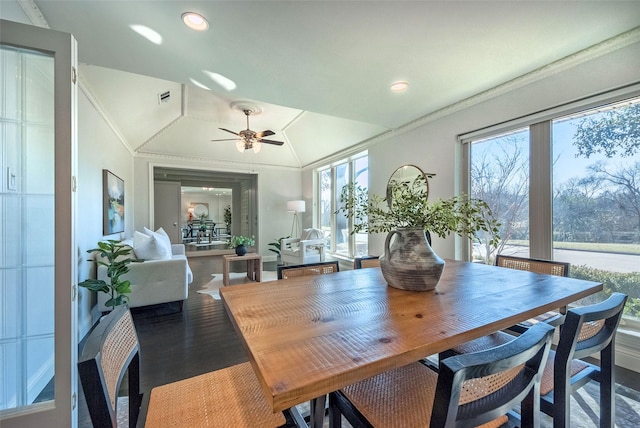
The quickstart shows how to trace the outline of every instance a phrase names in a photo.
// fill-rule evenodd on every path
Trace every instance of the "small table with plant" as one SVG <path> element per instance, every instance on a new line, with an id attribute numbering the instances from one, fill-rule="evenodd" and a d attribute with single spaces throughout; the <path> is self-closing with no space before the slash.
<path id="1" fill-rule="evenodd" d="M 261 282 L 262 262 L 262 256 L 257 253 L 247 253 L 244 255 L 240 256 L 233 254 L 223 255 L 223 286 L 229 286 L 229 281 L 230 263 L 237 261 L 246 261 L 247 278 L 252 281 Z"/>

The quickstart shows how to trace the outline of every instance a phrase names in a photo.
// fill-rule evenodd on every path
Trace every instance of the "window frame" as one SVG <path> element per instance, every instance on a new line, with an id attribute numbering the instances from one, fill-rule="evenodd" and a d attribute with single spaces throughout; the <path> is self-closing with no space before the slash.
<path id="1" fill-rule="evenodd" d="M 331 193 L 330 197 L 331 203 L 330 214 L 331 212 L 330 230 L 332 238 L 330 245 L 327 249 L 327 253 L 337 258 L 341 258 L 351 260 L 356 256 L 356 242 L 355 235 L 352 233 L 354 229 L 354 222 L 352 218 L 347 219 L 348 240 L 347 253 L 337 252 L 336 246 L 337 226 L 337 216 L 336 212 L 339 208 L 337 202 L 341 189 L 337 189 L 337 169 L 342 166 L 348 165 L 349 170 L 348 179 L 349 183 L 354 183 L 356 179 L 355 175 L 356 171 L 355 165 L 357 161 L 367 157 L 367 171 L 368 169 L 368 151 L 363 151 L 343 159 L 333 162 L 329 165 L 319 167 L 314 170 L 315 190 L 315 199 L 319 202 L 315 204 L 314 227 L 321 228 L 322 214 L 322 191 L 321 187 L 322 183 L 322 174 L 328 170 L 330 171 L 331 181 Z M 369 187 L 369 183 L 367 183 L 367 188 Z"/>

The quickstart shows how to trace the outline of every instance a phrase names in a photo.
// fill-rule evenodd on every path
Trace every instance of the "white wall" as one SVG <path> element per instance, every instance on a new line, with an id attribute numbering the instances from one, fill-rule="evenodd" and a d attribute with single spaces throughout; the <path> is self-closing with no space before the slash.
<path id="1" fill-rule="evenodd" d="M 92 275 L 93 264 L 88 261 L 89 254 L 85 251 L 96 247 L 97 242 L 103 239 L 122 239 L 133 234 L 134 204 L 134 191 L 133 158 L 89 100 L 82 89 L 78 94 L 78 179 L 76 239 L 78 247 L 78 282 L 83 281 Z M 107 169 L 125 181 L 125 233 L 103 236 L 102 188 L 102 169 Z M 78 331 L 80 340 L 87 333 L 95 320 L 92 316 L 91 309 L 95 304 L 95 295 L 79 286 L 78 313 Z"/>

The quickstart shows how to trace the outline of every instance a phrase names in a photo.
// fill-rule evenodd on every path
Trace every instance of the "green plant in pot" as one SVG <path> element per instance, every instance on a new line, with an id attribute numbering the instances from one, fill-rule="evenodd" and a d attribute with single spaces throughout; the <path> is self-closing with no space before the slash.
<path id="1" fill-rule="evenodd" d="M 431 290 L 436 287 L 446 263 L 433 250 L 430 245 L 430 234 L 435 234 L 443 238 L 452 233 L 473 239 L 477 231 L 488 231 L 492 237 L 490 244 L 496 247 L 499 241 L 498 230 L 499 224 L 493 216 L 490 208 L 483 200 L 470 198 L 466 195 L 455 196 L 448 199 L 440 199 L 434 202 L 428 202 L 428 183 L 426 175 L 417 167 L 410 165 L 399 168 L 392 176 L 388 183 L 385 198 L 374 194 L 369 197 L 367 190 L 357 185 L 343 186 L 340 198 L 341 206 L 339 210 L 354 221 L 353 233 L 365 232 L 372 233 L 388 232 L 385 242 L 385 252 L 380 258 L 382 272 L 389 285 L 398 288 L 419 291 Z"/>
<path id="2" fill-rule="evenodd" d="M 229 245 L 230 248 L 235 248 L 235 251 L 238 256 L 244 256 L 247 252 L 247 246 L 251 246 L 255 245 L 255 240 L 254 236 L 248 237 L 239 235 L 237 236 L 232 236 Z"/>
<path id="3" fill-rule="evenodd" d="M 228 205 L 224 208 L 223 217 L 224 221 L 228 230 L 227 233 L 231 233 L 230 228 L 231 227 L 232 219 L 231 207 L 232 206 Z"/>
<path id="4" fill-rule="evenodd" d="M 291 236 L 286 236 L 284 237 L 278 238 L 277 240 L 268 244 L 270 246 L 274 248 L 269 248 L 269 250 L 277 254 L 277 264 L 280 265 L 282 264 L 281 259 L 282 240 L 287 239 Z"/>
<path id="5" fill-rule="evenodd" d="M 129 280 L 122 280 L 121 276 L 129 272 L 128 264 L 136 262 L 143 262 L 143 260 L 128 257 L 133 250 L 129 245 L 122 244 L 117 239 L 98 242 L 98 248 L 87 250 L 88 253 L 98 252 L 101 258 L 96 258 L 97 264 L 102 265 L 107 267 L 107 274 L 110 280 L 108 283 L 103 280 L 93 279 L 88 279 L 79 283 L 79 285 L 93 291 L 110 294 L 110 298 L 105 302 L 105 306 L 112 308 L 127 303 L 129 299 L 128 295 L 131 291 Z"/>

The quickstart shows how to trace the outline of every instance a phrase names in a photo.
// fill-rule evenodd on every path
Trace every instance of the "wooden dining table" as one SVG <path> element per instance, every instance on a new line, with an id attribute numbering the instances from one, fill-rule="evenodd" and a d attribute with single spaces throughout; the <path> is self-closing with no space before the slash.
<path id="1" fill-rule="evenodd" d="M 408 364 L 544 313 L 567 305 L 603 289 L 600 283 L 564 277 L 545 275 L 469 262 L 446 260 L 445 269 L 435 290 L 422 292 L 400 290 L 387 285 L 379 268 L 360 269 L 260 283 L 253 283 L 223 287 L 220 294 L 232 322 L 241 340 L 267 399 L 274 412 L 284 410 L 309 400 L 312 404 L 311 426 L 322 426 L 326 394 L 390 369 Z"/>

